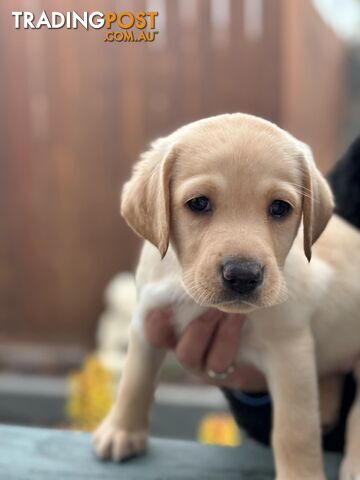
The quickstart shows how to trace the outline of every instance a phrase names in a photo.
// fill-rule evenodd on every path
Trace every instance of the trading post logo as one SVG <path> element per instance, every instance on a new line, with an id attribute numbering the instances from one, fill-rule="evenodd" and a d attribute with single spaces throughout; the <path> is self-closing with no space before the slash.
<path id="1" fill-rule="evenodd" d="M 157 11 L 140 11 L 136 12 L 126 11 L 116 12 L 112 11 L 102 12 L 98 11 L 77 13 L 76 11 L 69 11 L 64 13 L 56 11 L 50 12 L 43 11 L 37 15 L 29 11 L 13 11 L 14 23 L 15 29 L 39 29 L 43 28 L 52 29 L 75 29 L 82 28 L 87 30 L 92 29 L 105 29 L 104 42 L 128 42 L 132 43 L 147 42 L 154 42 L 159 33 L 156 29 L 156 21 L 159 14 Z"/>

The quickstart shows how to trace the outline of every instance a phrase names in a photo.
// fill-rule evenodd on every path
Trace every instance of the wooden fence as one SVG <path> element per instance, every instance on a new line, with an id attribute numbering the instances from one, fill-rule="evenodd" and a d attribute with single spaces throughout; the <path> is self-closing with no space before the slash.
<path id="1" fill-rule="evenodd" d="M 118 194 L 122 183 L 128 177 L 131 165 L 150 139 L 166 133 L 186 122 L 216 113 L 242 111 L 257 114 L 279 123 L 312 144 L 324 169 L 336 156 L 341 107 L 343 45 L 321 20 L 309 1 L 285 0 L 170 0 L 118 2 L 88 0 L 80 6 L 72 0 L 51 0 L 51 10 L 104 11 L 116 8 L 159 10 L 159 38 L 152 44 L 104 44 L 104 30 L 15 30 L 11 11 L 50 11 L 49 1 L 41 0 L 8 0 L 0 4 L 0 333 L 2 340 L 19 340 L 90 344 L 93 339 L 94 329 L 102 304 L 102 292 L 107 282 L 117 271 L 133 268 L 139 243 L 118 215 Z"/>

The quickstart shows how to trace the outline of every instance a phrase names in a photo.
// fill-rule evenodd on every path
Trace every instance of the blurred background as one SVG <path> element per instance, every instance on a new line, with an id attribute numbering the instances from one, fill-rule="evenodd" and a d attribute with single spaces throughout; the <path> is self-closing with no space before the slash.
<path id="1" fill-rule="evenodd" d="M 129 176 L 131 167 L 149 141 L 191 121 L 219 113 L 240 111 L 260 115 L 278 124 L 311 145 L 320 168 L 326 172 L 360 130 L 360 2 L 356 0 L 164 0 L 109 2 L 52 0 L 51 11 L 144 10 L 158 11 L 156 42 L 146 44 L 104 43 L 104 30 L 15 30 L 11 11 L 49 11 L 49 4 L 43 0 L 5 0 L 0 7 L 0 422 L 90 427 L 102 416 L 112 398 L 112 380 L 119 375 L 126 344 L 126 332 L 135 296 L 131 276 L 124 274 L 108 285 L 119 272 L 132 272 L 141 244 L 119 216 L 119 190 Z M 219 391 L 195 383 L 170 362 L 159 392 L 152 425 L 153 434 L 177 436 L 237 443 L 237 435 L 222 412 L 227 409 Z M 178 421 L 181 410 L 187 409 L 186 421 Z"/>

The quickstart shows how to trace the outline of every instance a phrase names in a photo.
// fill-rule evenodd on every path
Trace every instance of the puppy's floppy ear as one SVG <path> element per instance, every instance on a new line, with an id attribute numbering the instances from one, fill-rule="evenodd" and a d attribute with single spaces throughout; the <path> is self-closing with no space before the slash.
<path id="1" fill-rule="evenodd" d="M 163 259 L 168 249 L 170 232 L 170 175 L 171 169 L 175 155 L 175 149 L 169 147 L 165 139 L 159 139 L 151 145 L 150 150 L 144 153 L 137 164 L 135 165 L 131 179 L 125 184 L 122 191 L 121 204 L 121 213 L 130 227 L 140 236 L 149 241 L 158 248 Z"/>
<path id="2" fill-rule="evenodd" d="M 300 154 L 302 167 L 303 179 L 303 218 L 304 240 L 304 252 L 309 262 L 311 259 L 311 247 L 320 236 L 331 217 L 334 209 L 334 201 L 332 192 L 327 182 L 316 166 L 313 157 L 310 147 L 303 143 L 299 142 L 301 150 Z"/>

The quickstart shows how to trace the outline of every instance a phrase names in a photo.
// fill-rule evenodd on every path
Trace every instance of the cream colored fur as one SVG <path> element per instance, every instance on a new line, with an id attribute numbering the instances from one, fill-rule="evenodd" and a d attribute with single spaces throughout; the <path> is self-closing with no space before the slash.
<path id="1" fill-rule="evenodd" d="M 273 400 L 274 420 L 272 439 L 278 480 L 324 480 L 321 451 L 318 377 L 324 376 L 322 407 L 324 423 L 330 423 L 337 412 L 339 387 L 336 375 L 353 369 L 360 381 L 360 234 L 339 218 L 332 215 L 333 203 L 329 188 L 316 167 L 309 148 L 270 122 L 249 115 L 235 114 L 213 117 L 185 126 L 168 137 L 158 140 L 139 162 L 131 179 L 123 189 L 122 212 L 129 225 L 146 240 L 137 269 L 138 304 L 132 325 L 130 347 L 117 401 L 94 437 L 96 451 L 99 456 L 121 460 L 131 455 L 142 453 L 145 448 L 149 414 L 158 372 L 165 354 L 149 346 L 143 333 L 143 319 L 151 308 L 173 305 L 175 329 L 180 332 L 190 321 L 211 306 L 229 312 L 244 312 L 247 318 L 238 352 L 238 362 L 250 362 L 265 374 Z M 265 266 L 265 278 L 258 294 L 249 300 L 228 300 L 218 277 L 218 265 L 227 257 L 249 257 L 259 259 Z M 341 480 L 360 479 L 360 401 L 359 394 L 350 414 L 346 453 L 341 472 Z M 206 195 L 214 203 L 214 211 L 208 216 L 196 216 L 186 208 L 186 201 L 197 195 Z M 270 201 L 281 198 L 293 206 L 290 216 L 280 221 L 267 218 L 267 209 Z"/>

